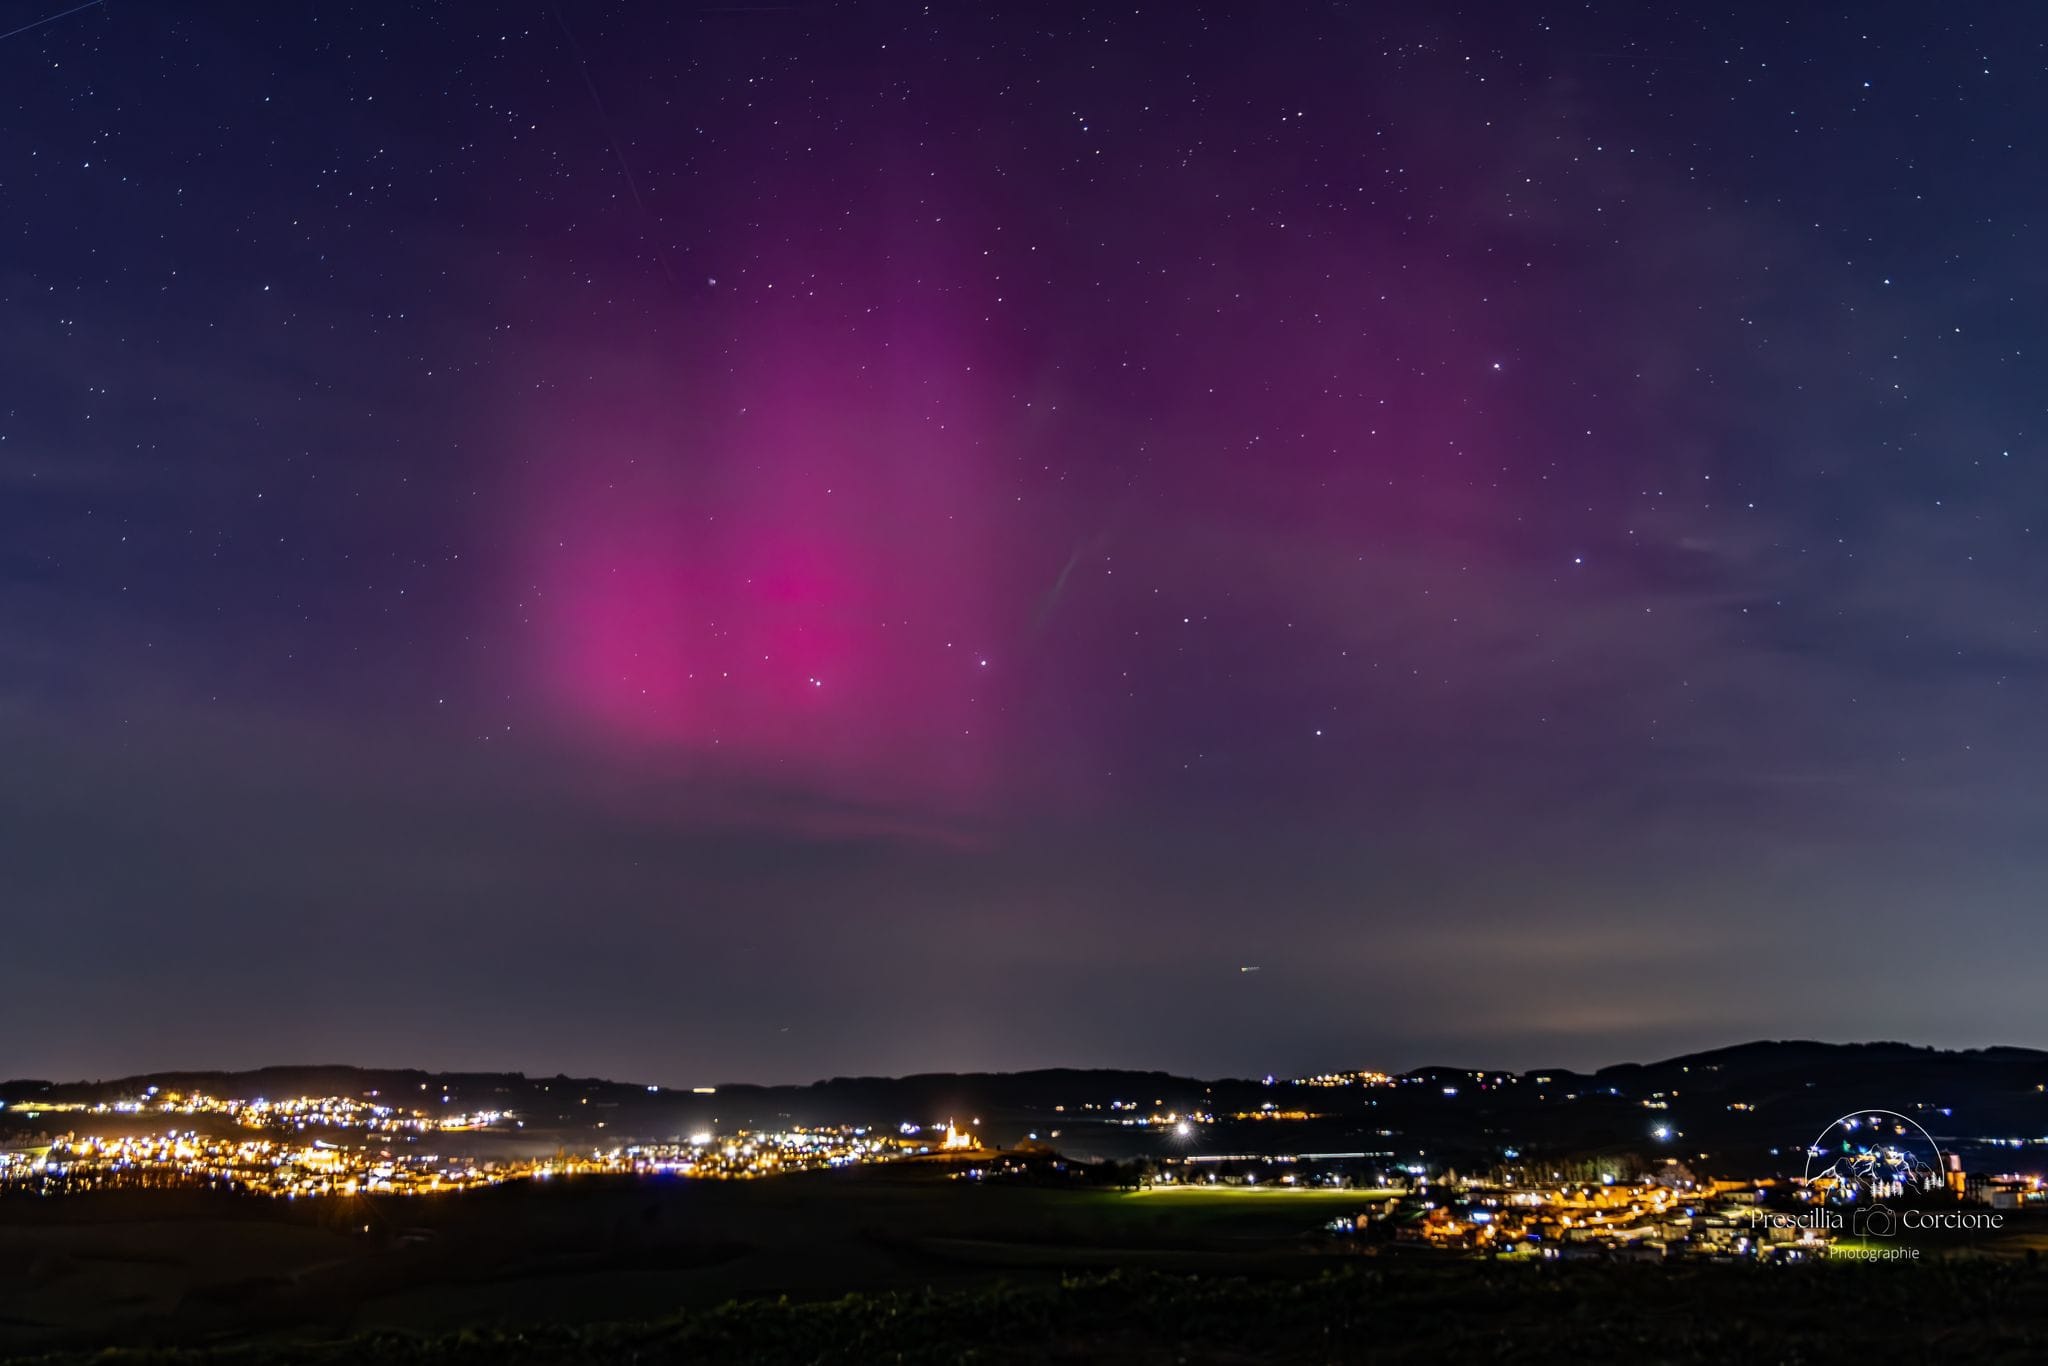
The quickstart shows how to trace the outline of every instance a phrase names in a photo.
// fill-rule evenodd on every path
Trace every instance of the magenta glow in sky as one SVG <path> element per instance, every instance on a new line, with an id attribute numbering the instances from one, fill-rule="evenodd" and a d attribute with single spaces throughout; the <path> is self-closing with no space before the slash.
<path id="1" fill-rule="evenodd" d="M 2 44 L 0 420 L 0 1038 L 37 1041 L 19 1067 L 61 1076 L 314 1060 L 601 1073 L 669 1083 L 1107 1062 L 1255 1075 L 1357 1067 L 1594 1065 L 1771 1035 L 2039 1045 L 2031 942 L 2048 820 L 2048 567 L 2040 373 L 2038 106 L 2032 10 L 1443 6 L 676 6 L 628 1 L 517 17 L 466 7 L 106 7 Z"/>
<path id="2" fill-rule="evenodd" d="M 552 706 L 550 721 L 599 741 L 688 766 L 890 807 L 909 802 L 975 810 L 1005 768 L 1002 681 L 1025 616 L 1012 602 L 1000 613 L 988 505 L 1001 495 L 1001 414 L 962 331 L 906 308 L 885 316 L 819 319 L 823 306 L 795 296 L 744 313 L 715 384 L 696 383 L 662 438 L 608 429 L 604 417 L 551 429 L 520 532 L 536 628 L 526 646 Z"/>

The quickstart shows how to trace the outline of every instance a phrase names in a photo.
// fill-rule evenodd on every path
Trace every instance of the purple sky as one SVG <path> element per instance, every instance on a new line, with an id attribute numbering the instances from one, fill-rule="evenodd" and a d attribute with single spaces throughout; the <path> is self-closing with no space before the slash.
<path id="1" fill-rule="evenodd" d="M 393 5 L 190 17 L 114 6 L 0 42 L 0 374 L 0 1073 L 60 1076 L 320 1060 L 598 1073 L 674 1084 L 926 1069 L 1125 1064 L 1216 1074 L 1353 1066 L 1594 1064 L 1766 1036 L 2043 1045 L 2029 944 L 2044 875 L 2041 291 L 2040 16 L 1788 15 L 1780 5 L 1674 20 L 1630 6 L 1222 10 L 629 5 L 501 14 Z"/>

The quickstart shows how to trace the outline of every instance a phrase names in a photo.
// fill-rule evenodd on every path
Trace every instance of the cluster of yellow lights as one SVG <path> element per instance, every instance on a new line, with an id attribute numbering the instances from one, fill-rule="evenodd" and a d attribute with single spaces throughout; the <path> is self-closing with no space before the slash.
<path id="1" fill-rule="evenodd" d="M 1282 1109 L 1273 1104 L 1269 1103 L 1256 1110 L 1235 1112 L 1231 1117 L 1240 1121 L 1306 1121 L 1322 1117 L 1318 1113 L 1297 1109 Z"/>
<path id="2" fill-rule="evenodd" d="M 12 1112 L 31 1119 L 46 1114 L 110 1116 L 215 1117 L 252 1129 L 302 1130 L 313 1126 L 387 1133 L 457 1132 L 490 1127 L 514 1119 L 509 1110 L 438 1115 L 344 1096 L 239 1099 L 216 1097 L 202 1093 L 152 1092 L 136 1099 L 110 1102 L 35 1102 L 16 1105 Z"/>
<path id="3" fill-rule="evenodd" d="M 1521 1247 L 1524 1234 L 1536 1234 L 1539 1247 L 1573 1243 L 1615 1247 L 1674 1232 L 1686 1239 L 1686 1248 L 1711 1255 L 1759 1255 L 1771 1243 L 1789 1243 L 1796 1252 L 1810 1252 L 1828 1239 L 1818 1232 L 1789 1230 L 1767 1238 L 1754 1232 L 1753 1222 L 1727 1200 L 1738 1188 L 1753 1189 L 1756 1183 L 1713 1183 L 1706 1189 L 1682 1189 L 1652 1181 L 1523 1188 L 1467 1196 L 1462 1211 L 1448 1203 L 1430 1210 L 1426 1218 L 1398 1235 L 1440 1245 L 1491 1246 L 1509 1244 Z"/>
<path id="4" fill-rule="evenodd" d="M 1352 1086 L 1374 1087 L 1395 1085 L 1393 1079 L 1389 1074 L 1377 1071 L 1353 1071 L 1351 1072 L 1328 1073 L 1295 1079 L 1291 1084 L 1326 1088 Z"/>
<path id="5" fill-rule="evenodd" d="M 518 1175 L 515 1166 L 422 1154 L 392 1155 L 320 1144 L 302 1145 L 266 1138 L 217 1137 L 186 1131 L 145 1135 L 111 1136 L 65 1134 L 37 1152 L 8 1154 L 0 1166 L 0 1183 L 29 1184 L 46 1192 L 125 1184 L 206 1184 L 286 1197 L 367 1192 L 418 1193 L 492 1184 Z"/>
<path id="6" fill-rule="evenodd" d="M 848 1127 L 691 1136 L 687 1142 L 625 1146 L 532 1159 L 480 1162 L 473 1159 L 339 1146 L 322 1140 L 308 1146 L 272 1138 L 213 1137 L 189 1130 L 137 1136 L 61 1135 L 39 1150 L 0 1153 L 0 1183 L 55 1193 L 121 1184 L 206 1184 L 283 1197 L 365 1194 L 429 1194 L 526 1179 L 599 1174 L 669 1175 L 737 1179 L 980 1149 L 977 1137 L 950 1124 L 935 1142 Z"/>

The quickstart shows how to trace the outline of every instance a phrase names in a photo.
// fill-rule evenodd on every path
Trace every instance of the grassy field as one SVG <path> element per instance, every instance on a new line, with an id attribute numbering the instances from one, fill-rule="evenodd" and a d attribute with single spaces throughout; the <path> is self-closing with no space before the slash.
<path id="1" fill-rule="evenodd" d="M 1336 1189 L 1271 1185 L 1253 1187 L 1191 1184 L 1147 1187 L 1118 1194 L 1129 1206 L 1162 1206 L 1193 1211 L 1212 1211 L 1224 1217 L 1237 1217 L 1239 1212 L 1263 1206 L 1270 1211 L 1319 1210 L 1331 1215 L 1398 1197 L 1400 1190 Z"/>
<path id="2" fill-rule="evenodd" d="M 648 1318 L 738 1298 L 816 1298 L 915 1287 L 965 1285 L 1001 1277 L 1029 1281 L 1121 1266 L 1237 1274 L 1317 1257 L 1312 1237 L 1332 1215 L 1366 1208 L 1372 1192 L 1184 1190 L 1132 1192 L 948 1180 L 943 1173 L 873 1169 L 746 1182 L 582 1180 L 524 1185 L 441 1199 L 283 1202 L 186 1192 L 137 1192 L 0 1203 L 0 1353 L 96 1343 L 172 1343 L 249 1336 L 453 1329 Z"/>
<path id="3" fill-rule="evenodd" d="M 750 1300 L 639 1323 L 547 1326 L 438 1335 L 372 1333 L 330 1342 L 250 1344 L 202 1349 L 140 1349 L 45 1360 L 49 1366 L 536 1366 L 623 1362 L 644 1366 L 775 1366 L 818 1363 L 1026 1363 L 1115 1361 L 1123 1366 L 1243 1366 L 1247 1363 L 1364 1362 L 1669 1363 L 1673 1366 L 1734 1361 L 1790 1363 L 2036 1362 L 2048 1351 L 2048 1275 L 2022 1261 L 1940 1264 L 1914 1269 L 1822 1266 L 1795 1271 L 1751 1266 L 1537 1266 L 1458 1262 L 1379 1264 L 1360 1259 L 1296 1277 L 1214 1277 L 1126 1271 L 1035 1285 L 983 1284 L 959 1290 L 883 1292 L 814 1303 Z"/>
<path id="4" fill-rule="evenodd" d="M 583 1180 L 517 1186 L 441 1199 L 286 1202 L 169 1191 L 0 1202 L 0 1358 L 116 1346 L 132 1351 L 247 1347 L 243 1360 L 372 1361 L 419 1351 L 421 1361 L 600 1359 L 629 1347 L 644 1360 L 842 1359 L 815 1350 L 846 1335 L 916 1359 L 931 1343 L 882 1331 L 899 1319 L 923 1333 L 969 1332 L 972 1324 L 1040 1324 L 1051 1357 L 1127 1344 L 1131 1332 L 1103 1317 L 1135 1285 L 1156 1301 L 1143 1314 L 1246 1312 L 1257 1321 L 1290 1305 L 1317 1316 L 1313 1333 L 1287 1324 L 1283 1337 L 1297 1348 L 1386 1331 L 1399 1307 L 1402 1331 L 1464 1342 L 1474 1330 L 1463 1314 L 1505 1295 L 1500 1313 L 1540 1322 L 1546 1304 L 1619 1343 L 1587 1297 L 1552 1299 L 1552 1285 L 1629 1287 L 1614 1313 L 1691 1316 L 1683 1287 L 1700 1289 L 1734 1317 L 1762 1304 L 1796 1327 L 1802 1295 L 1830 1293 L 1858 1273 L 1871 1292 L 1983 1305 L 1976 1287 L 2048 1289 L 2027 1251 L 2034 1229 L 1976 1250 L 1994 1254 L 1974 1269 L 1947 1263 L 1793 1270 L 1719 1267 L 1570 1268 L 1565 1283 L 1458 1261 L 1359 1258 L 1318 1232 L 1332 1216 L 1365 1210 L 1385 1193 L 1181 1188 L 1133 1192 L 947 1180 L 943 1173 L 872 1169 L 746 1182 Z M 1217 1328 L 1217 1353 L 1186 1360 L 1261 1360 L 1254 1342 Z M 1644 1360 L 1709 1360 L 1658 1354 L 1654 1317 L 1633 1329 Z M 1942 1329 L 2004 1349 L 1987 1323 Z M 747 1333 L 793 1355 L 752 1355 L 736 1346 Z"/>

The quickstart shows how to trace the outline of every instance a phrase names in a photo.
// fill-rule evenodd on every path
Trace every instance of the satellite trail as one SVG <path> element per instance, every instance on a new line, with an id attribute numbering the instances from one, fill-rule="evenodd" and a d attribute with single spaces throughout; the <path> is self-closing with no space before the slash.
<path id="1" fill-rule="evenodd" d="M 88 0 L 88 2 L 22 26 L 0 35 L 0 42 L 33 30 L 91 8 L 99 7 L 105 0 Z"/>

